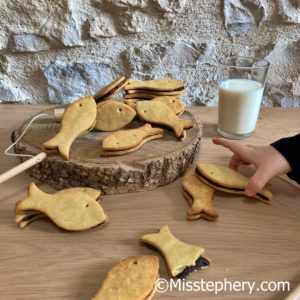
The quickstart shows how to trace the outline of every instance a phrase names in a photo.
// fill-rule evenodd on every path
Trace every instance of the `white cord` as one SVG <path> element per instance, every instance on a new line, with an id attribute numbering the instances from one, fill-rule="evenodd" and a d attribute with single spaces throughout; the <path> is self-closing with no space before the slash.
<path id="1" fill-rule="evenodd" d="M 41 117 L 49 116 L 49 114 L 40 114 L 35 116 L 30 120 L 30 121 L 24 130 L 16 141 L 7 148 L 4 152 L 4 154 L 10 156 L 27 157 L 34 157 L 34 155 L 25 154 L 9 153 L 9 152 L 21 139 L 25 134 L 35 120 Z"/>

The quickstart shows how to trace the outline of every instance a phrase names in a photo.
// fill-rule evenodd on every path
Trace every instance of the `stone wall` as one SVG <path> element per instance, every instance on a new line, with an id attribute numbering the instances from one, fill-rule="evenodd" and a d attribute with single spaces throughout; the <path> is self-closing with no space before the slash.
<path id="1" fill-rule="evenodd" d="M 168 76 L 185 81 L 188 88 L 184 98 L 188 104 L 209 105 L 216 105 L 217 62 L 219 58 L 234 54 L 255 56 L 268 59 L 271 63 L 263 105 L 272 106 L 300 106 L 300 0 L 225 0 L 221 1 L 163 0 L 32 0 L 25 1 L 13 0 L 2 0 L 0 14 L 0 100 L 36 103 L 67 103 L 82 96 L 92 94 L 104 85 L 123 74 L 131 78 L 145 79 Z"/>

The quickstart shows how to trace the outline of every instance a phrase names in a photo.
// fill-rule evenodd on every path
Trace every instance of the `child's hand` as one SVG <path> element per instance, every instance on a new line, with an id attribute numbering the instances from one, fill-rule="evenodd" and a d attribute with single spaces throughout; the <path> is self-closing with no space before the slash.
<path id="1" fill-rule="evenodd" d="M 276 149 L 271 146 L 261 146 L 247 145 L 234 141 L 227 140 L 222 138 L 214 138 L 213 143 L 217 145 L 221 145 L 229 149 L 233 152 L 233 155 L 228 166 L 236 171 L 240 165 L 245 164 L 252 164 L 256 167 L 256 171 L 252 177 L 251 177 L 247 186 L 245 189 L 245 194 L 250 197 L 254 195 L 262 189 L 265 185 L 272 177 L 290 172 L 291 168 L 285 157 L 280 154 Z"/>

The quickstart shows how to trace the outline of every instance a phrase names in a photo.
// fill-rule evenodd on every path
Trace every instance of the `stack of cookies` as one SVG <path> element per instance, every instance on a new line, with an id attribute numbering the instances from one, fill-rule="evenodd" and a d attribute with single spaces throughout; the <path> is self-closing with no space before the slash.
<path id="1" fill-rule="evenodd" d="M 190 129 L 194 126 L 193 121 L 179 117 L 185 110 L 185 106 L 183 101 L 179 99 L 180 95 L 184 93 L 184 82 L 177 80 L 168 78 L 140 81 L 127 79 L 123 76 L 104 87 L 91 97 L 86 97 L 75 101 L 66 108 L 62 116 L 61 127 L 58 133 L 52 138 L 44 143 L 43 147 L 45 151 L 52 150 L 57 150 L 64 159 L 69 159 L 69 154 L 71 146 L 77 137 L 92 129 L 99 131 L 112 133 L 104 137 L 101 143 L 100 152 L 100 156 L 109 156 L 124 155 L 138 150 L 146 143 L 154 139 L 163 138 L 163 128 L 152 128 L 152 125 L 167 128 L 174 131 L 176 137 L 183 141 L 186 135 L 186 129 Z M 126 91 L 124 102 L 112 98 L 122 90 Z M 139 128 L 131 129 L 130 123 L 135 120 L 141 120 L 141 125 Z M 129 129 L 125 129 L 126 125 Z"/>
<path id="2" fill-rule="evenodd" d="M 149 80 L 141 81 L 133 80 L 129 80 L 127 86 L 126 84 L 124 88 L 126 92 L 123 99 L 147 99 L 149 100 L 157 97 L 164 96 L 171 96 L 177 98 L 185 92 L 184 83 L 181 81 L 173 79 L 162 78 L 162 79 Z"/>
<path id="3" fill-rule="evenodd" d="M 219 215 L 215 209 L 212 201 L 215 190 L 217 190 L 231 194 L 239 194 L 243 195 L 246 188 L 249 182 L 249 178 L 248 178 L 234 170 L 222 165 L 212 164 L 198 163 L 194 170 L 189 170 L 184 176 L 182 180 L 183 195 L 190 207 L 187 212 L 187 220 L 194 220 L 204 218 L 210 221 L 215 221 L 218 219 Z M 255 198 L 265 203 L 270 204 L 273 197 L 272 193 L 266 185 L 260 192 L 253 196 Z"/>

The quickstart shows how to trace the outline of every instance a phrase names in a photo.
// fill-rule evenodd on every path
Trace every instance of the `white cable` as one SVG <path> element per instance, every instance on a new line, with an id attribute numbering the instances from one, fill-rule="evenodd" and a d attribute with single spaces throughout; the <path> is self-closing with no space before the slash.
<path id="1" fill-rule="evenodd" d="M 4 152 L 4 154 L 10 156 L 27 157 L 34 157 L 34 155 L 26 154 L 9 153 L 9 152 L 21 139 L 25 134 L 35 120 L 41 117 L 49 116 L 49 114 L 40 114 L 35 116 L 30 120 L 30 121 L 24 130 L 16 141 L 7 148 Z"/>

